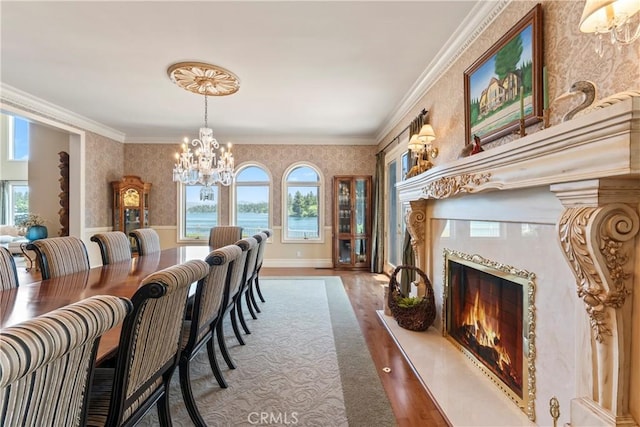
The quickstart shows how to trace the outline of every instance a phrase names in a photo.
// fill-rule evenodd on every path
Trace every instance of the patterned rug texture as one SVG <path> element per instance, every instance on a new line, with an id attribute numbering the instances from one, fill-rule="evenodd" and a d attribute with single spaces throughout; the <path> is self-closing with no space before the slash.
<path id="1" fill-rule="evenodd" d="M 347 296 L 339 277 L 328 277 L 275 278 L 261 279 L 261 288 L 267 302 L 259 303 L 262 311 L 254 321 L 245 310 L 245 315 L 251 334 L 243 336 L 247 345 L 242 346 L 237 343 L 229 321 L 225 323 L 226 343 L 238 368 L 230 371 L 218 352 L 218 360 L 229 387 L 221 390 L 214 378 L 204 348 L 193 361 L 191 368 L 192 386 L 201 414 L 209 426 L 287 425 L 328 427 L 339 426 L 383 427 L 396 425 L 395 419 Z M 176 369 L 171 385 L 170 396 L 172 420 L 175 426 L 193 426 L 184 407 Z M 138 425 L 153 426 L 159 425 L 155 406 Z"/>

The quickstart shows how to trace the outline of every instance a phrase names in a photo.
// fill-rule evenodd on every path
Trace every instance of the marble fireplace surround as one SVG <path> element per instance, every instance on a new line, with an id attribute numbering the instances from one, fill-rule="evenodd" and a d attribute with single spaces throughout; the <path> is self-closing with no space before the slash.
<path id="1" fill-rule="evenodd" d="M 445 220 L 481 220 L 519 223 L 536 222 L 535 212 L 542 212 L 540 223 L 555 227 L 555 242 L 545 242 L 571 280 L 574 300 L 562 307 L 553 307 L 554 311 L 565 310 L 572 319 L 564 327 L 571 328 L 563 334 L 571 337 L 572 360 L 557 369 L 574 369 L 570 373 L 553 372 L 555 368 L 549 363 L 536 363 L 537 377 L 545 393 L 536 397 L 537 423 L 548 424 L 548 396 L 559 380 L 572 382 L 565 393 L 562 421 L 570 422 L 572 426 L 638 425 L 640 414 L 636 408 L 640 401 L 640 363 L 632 361 L 640 359 L 640 297 L 640 233 L 640 97 L 631 97 L 484 152 L 435 167 L 397 185 L 400 201 L 411 206 L 406 218 L 416 257 L 416 262 L 432 279 L 441 313 L 441 241 L 439 235 Z M 548 288 L 559 286 L 553 281 L 554 271 L 542 271 L 537 285 L 540 296 L 549 297 Z M 541 300 L 538 296 L 536 304 L 539 315 L 545 315 L 554 302 Z M 551 349 L 542 347 L 540 360 L 552 360 Z M 538 327 L 538 341 L 543 342 L 550 331 Z M 528 199 L 542 204 L 534 209 L 526 204 Z M 441 318 L 437 318 L 435 326 L 441 331 Z"/>

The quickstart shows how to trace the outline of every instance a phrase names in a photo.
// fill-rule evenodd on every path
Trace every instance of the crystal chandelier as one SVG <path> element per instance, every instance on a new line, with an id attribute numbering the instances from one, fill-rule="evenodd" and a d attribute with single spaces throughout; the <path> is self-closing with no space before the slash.
<path id="1" fill-rule="evenodd" d="M 225 150 L 213 136 L 213 130 L 208 127 L 208 95 L 225 96 L 236 92 L 239 88 L 239 80 L 234 74 L 222 68 L 208 64 L 190 62 L 174 64 L 168 69 L 168 73 L 173 82 L 184 89 L 192 92 L 204 95 L 205 104 L 204 117 L 204 127 L 199 128 L 199 137 L 192 140 L 185 138 L 181 153 L 176 153 L 176 161 L 173 171 L 173 181 L 191 185 L 199 184 L 203 185 L 200 194 L 200 200 L 213 200 L 214 192 L 212 186 L 218 183 L 228 187 L 234 180 L 234 163 L 230 142 Z"/>

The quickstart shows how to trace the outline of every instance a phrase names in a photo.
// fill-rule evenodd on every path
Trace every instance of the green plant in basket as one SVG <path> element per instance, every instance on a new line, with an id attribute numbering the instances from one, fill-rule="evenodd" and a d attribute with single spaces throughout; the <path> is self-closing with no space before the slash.
<path id="1" fill-rule="evenodd" d="M 421 297 L 417 297 L 413 296 L 411 297 L 399 297 L 397 300 L 398 306 L 404 308 L 411 308 L 417 305 L 421 302 L 423 298 Z"/>

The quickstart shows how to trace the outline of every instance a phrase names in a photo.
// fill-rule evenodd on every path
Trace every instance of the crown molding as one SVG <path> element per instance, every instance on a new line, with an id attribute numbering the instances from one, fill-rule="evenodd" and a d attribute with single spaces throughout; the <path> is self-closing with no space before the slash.
<path id="1" fill-rule="evenodd" d="M 437 81 L 466 50 L 498 16 L 512 0 L 482 0 L 477 3 L 440 50 L 434 59 L 412 86 L 389 117 L 384 122 L 385 124 L 378 133 L 376 140 L 381 143 L 387 134 L 395 128 L 417 104 Z"/>
<path id="2" fill-rule="evenodd" d="M 234 136 L 231 138 L 220 137 L 216 136 L 218 142 L 230 140 L 233 145 L 328 145 L 335 146 L 340 145 L 344 146 L 351 145 L 366 146 L 377 145 L 376 139 L 372 138 L 336 137 L 334 138 L 301 136 Z M 151 137 L 128 137 L 124 142 L 128 144 L 182 144 L 182 138 L 177 138 L 163 137 L 159 138 Z"/>
<path id="3" fill-rule="evenodd" d="M 125 134 L 119 131 L 88 118 L 58 106 L 1 82 L 0 83 L 0 101 L 40 115 L 64 123 L 104 136 L 119 142 L 125 142 Z"/>

